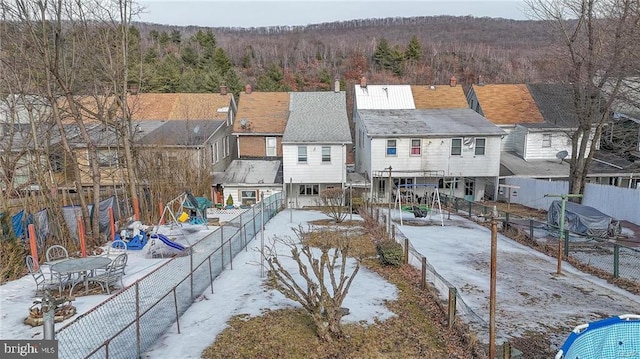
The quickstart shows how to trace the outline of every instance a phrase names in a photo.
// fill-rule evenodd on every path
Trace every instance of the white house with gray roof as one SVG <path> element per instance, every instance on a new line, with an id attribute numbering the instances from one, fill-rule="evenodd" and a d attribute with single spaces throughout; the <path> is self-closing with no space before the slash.
<path id="1" fill-rule="evenodd" d="M 356 132 L 360 134 L 356 146 L 356 171 L 364 174 L 372 182 L 371 195 L 374 200 L 389 201 L 389 167 L 394 185 L 403 185 L 426 184 L 439 186 L 441 192 L 473 200 L 483 199 L 486 184 L 495 185 L 499 182 L 501 137 L 505 135 L 504 131 L 473 110 L 461 108 L 457 109 L 435 109 L 357 110 Z M 414 186 L 415 196 L 424 197 L 428 186 Z"/>
<path id="2" fill-rule="evenodd" d="M 320 192 L 324 189 L 332 187 L 344 187 L 346 182 L 346 146 L 352 143 L 346 108 L 346 96 L 344 91 L 335 91 L 331 92 L 290 92 L 289 118 L 283 136 L 282 144 L 283 158 L 283 177 L 285 189 L 297 208 L 305 206 L 316 205 Z"/>

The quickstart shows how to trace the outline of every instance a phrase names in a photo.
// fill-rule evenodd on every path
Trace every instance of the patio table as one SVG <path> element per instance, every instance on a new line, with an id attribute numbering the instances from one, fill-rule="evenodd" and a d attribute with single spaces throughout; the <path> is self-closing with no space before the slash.
<path id="1" fill-rule="evenodd" d="M 63 275 L 69 275 L 78 274 L 78 280 L 73 283 L 70 289 L 69 294 L 70 298 L 72 296 L 72 292 L 74 288 L 78 283 L 83 282 L 85 287 L 85 295 L 88 294 L 88 274 L 94 270 L 107 267 L 111 263 L 111 259 L 104 257 L 86 257 L 84 258 L 72 258 L 56 263 L 51 266 L 51 270 Z"/>

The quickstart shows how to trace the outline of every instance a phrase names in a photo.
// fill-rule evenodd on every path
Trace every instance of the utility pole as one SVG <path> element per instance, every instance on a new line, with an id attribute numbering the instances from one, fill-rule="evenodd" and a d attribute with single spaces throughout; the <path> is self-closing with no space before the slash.
<path id="1" fill-rule="evenodd" d="M 491 217 L 491 239 L 490 282 L 490 310 L 489 317 L 490 315 L 489 342 L 489 358 L 494 359 L 496 354 L 496 338 L 495 321 L 496 299 L 497 262 L 497 220 L 498 214 L 496 206 L 493 206 L 493 209 Z"/>
<path id="2" fill-rule="evenodd" d="M 567 198 L 578 198 L 584 196 L 580 194 L 545 194 L 544 197 L 554 197 L 561 198 L 561 208 L 559 229 L 560 233 L 559 234 L 558 248 L 557 259 L 557 273 L 555 273 L 559 275 L 563 273 L 561 268 L 562 264 L 563 252 L 564 227 L 565 217 L 565 210 Z"/>

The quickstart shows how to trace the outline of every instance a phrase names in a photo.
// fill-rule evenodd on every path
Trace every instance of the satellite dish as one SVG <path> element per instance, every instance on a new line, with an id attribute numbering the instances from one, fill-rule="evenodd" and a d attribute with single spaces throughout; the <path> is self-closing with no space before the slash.
<path id="1" fill-rule="evenodd" d="M 247 122 L 246 118 L 242 118 L 240 122 L 242 128 L 245 129 L 246 129 L 247 123 Z"/>
<path id="2" fill-rule="evenodd" d="M 463 144 L 470 147 L 471 149 L 473 146 L 473 142 L 474 142 L 472 137 L 465 137 L 463 140 Z"/>
<path id="3" fill-rule="evenodd" d="M 564 150 L 563 150 L 556 153 L 556 158 L 560 159 L 560 163 L 562 163 L 567 156 L 568 158 L 568 151 Z"/>
<path id="4" fill-rule="evenodd" d="M 200 130 L 200 127 L 199 126 L 195 126 L 193 129 L 193 131 L 196 135 Z"/>

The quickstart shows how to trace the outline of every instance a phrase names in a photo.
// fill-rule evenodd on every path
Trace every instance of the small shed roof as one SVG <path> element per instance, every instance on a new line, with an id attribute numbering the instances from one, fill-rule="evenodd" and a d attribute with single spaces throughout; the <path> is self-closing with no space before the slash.
<path id="1" fill-rule="evenodd" d="M 225 171 L 222 183 L 226 185 L 241 184 L 282 184 L 282 168 L 281 161 L 277 160 L 234 160 Z"/>
<path id="2" fill-rule="evenodd" d="M 209 139 L 225 122 L 221 120 L 191 120 L 187 121 L 140 121 L 135 124 L 138 138 L 138 143 L 145 145 L 184 146 L 196 146 L 205 144 Z"/>

